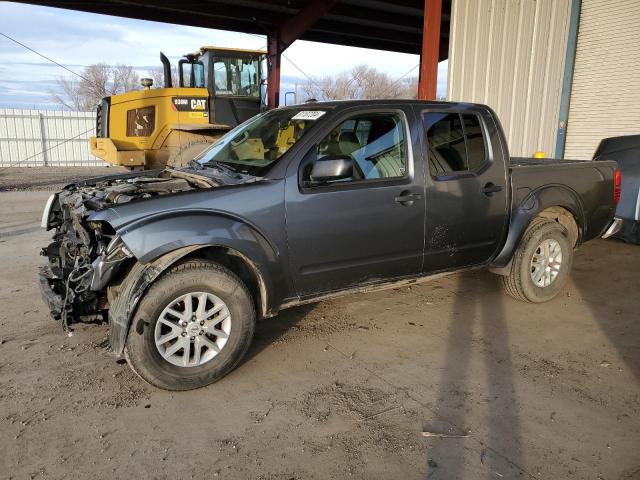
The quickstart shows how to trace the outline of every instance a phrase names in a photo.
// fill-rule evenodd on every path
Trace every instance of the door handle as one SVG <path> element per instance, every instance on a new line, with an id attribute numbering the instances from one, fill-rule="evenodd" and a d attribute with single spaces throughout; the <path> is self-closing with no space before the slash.
<path id="1" fill-rule="evenodd" d="M 407 206 L 412 205 L 414 201 L 422 199 L 422 195 L 418 193 L 413 193 L 405 189 L 400 195 L 395 197 L 394 200 L 402 205 Z"/>
<path id="2" fill-rule="evenodd" d="M 495 193 L 502 191 L 502 187 L 489 182 L 490 183 L 485 184 L 483 188 L 481 190 L 482 193 L 489 197 L 490 197 Z"/>

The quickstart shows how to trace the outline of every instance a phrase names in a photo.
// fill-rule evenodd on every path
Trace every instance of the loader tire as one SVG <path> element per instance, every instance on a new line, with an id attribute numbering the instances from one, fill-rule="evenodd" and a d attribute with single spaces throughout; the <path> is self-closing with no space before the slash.
<path id="1" fill-rule="evenodd" d="M 211 141 L 203 140 L 195 140 L 184 144 L 177 148 L 169 157 L 167 161 L 167 165 L 174 168 L 178 168 L 188 166 L 189 162 L 197 157 L 213 143 L 217 139 L 211 139 Z"/>

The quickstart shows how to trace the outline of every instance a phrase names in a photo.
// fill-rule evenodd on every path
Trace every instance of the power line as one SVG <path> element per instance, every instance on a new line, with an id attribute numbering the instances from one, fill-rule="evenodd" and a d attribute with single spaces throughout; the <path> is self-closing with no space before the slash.
<path id="1" fill-rule="evenodd" d="M 417 68 L 418 68 L 420 64 L 417 64 L 400 77 L 395 81 L 381 94 L 380 93 L 380 97 L 383 97 L 386 93 L 390 91 L 404 78 Z"/>
<path id="2" fill-rule="evenodd" d="M 320 85 L 310 76 L 306 73 L 298 66 L 286 56 L 282 53 L 282 57 L 286 59 L 293 66 L 308 79 L 310 83 L 317 87 L 325 96 L 328 99 L 329 96 L 325 89 L 323 89 L 321 85 Z"/>
<path id="3" fill-rule="evenodd" d="M 96 86 L 95 82 L 63 65 L 47 56 L 24 44 L 10 36 L 0 31 L 0 35 L 28 50 L 69 72 L 90 83 Z M 35 154 L 11 164 L 6 167 L 0 169 L 1 172 L 7 169 L 26 162 L 31 159 L 60 146 L 83 135 L 84 135 L 93 130 L 93 126 L 85 131 L 56 144 Z"/>
<path id="4" fill-rule="evenodd" d="M 317 87 L 327 98 L 328 96 L 326 90 L 321 87 L 312 77 L 305 72 L 296 64 L 288 57 L 283 53 L 280 55 L 286 60 L 304 76 L 308 79 L 310 83 Z M 240 32 L 247 35 L 260 38 L 264 38 L 264 35 L 260 35 L 246 32 Z"/>
<path id="5" fill-rule="evenodd" d="M 320 90 L 321 93 L 328 97 L 326 90 L 321 87 L 312 77 L 305 72 L 289 58 L 282 52 L 282 57 L 286 59 L 288 62 L 308 79 L 310 83 Z M 394 88 L 400 81 L 406 77 L 417 68 L 418 68 L 420 64 L 417 64 L 400 77 L 393 82 L 380 96 L 383 96 Z M 242 32 L 248 35 L 262 38 L 262 36 L 255 34 L 244 32 Z"/>
<path id="6" fill-rule="evenodd" d="M 6 34 L 0 31 L 0 35 L 30 51 L 43 58 L 58 66 L 75 75 L 89 82 L 90 83 L 94 84 L 94 82 L 82 75 L 59 63 L 47 56 L 41 53 L 26 45 Z"/>

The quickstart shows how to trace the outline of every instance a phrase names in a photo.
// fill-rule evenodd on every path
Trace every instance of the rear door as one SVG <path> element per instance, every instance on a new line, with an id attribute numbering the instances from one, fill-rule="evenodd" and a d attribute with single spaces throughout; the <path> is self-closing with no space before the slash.
<path id="1" fill-rule="evenodd" d="M 415 154 L 420 155 L 419 141 L 415 150 L 410 140 L 409 121 L 415 125 L 412 108 L 408 106 L 400 108 L 380 109 L 362 108 L 352 109 L 338 117 L 316 133 L 314 144 L 299 161 L 293 162 L 288 169 L 285 194 L 287 235 L 290 252 L 291 268 L 297 292 L 302 296 L 338 290 L 353 286 L 374 283 L 404 276 L 419 275 L 421 271 L 424 236 L 424 172 L 422 166 L 414 164 Z M 322 185 L 308 185 L 308 174 L 313 162 L 326 155 L 346 155 L 352 159 L 355 169 L 353 178 Z"/>
<path id="2" fill-rule="evenodd" d="M 426 230 L 424 272 L 430 272 L 487 263 L 502 244 L 508 218 L 508 175 L 505 163 L 506 153 L 503 149 L 499 128 L 490 112 L 482 107 L 471 106 L 459 108 L 428 108 L 421 112 L 424 132 L 423 143 L 428 172 L 426 176 Z"/>

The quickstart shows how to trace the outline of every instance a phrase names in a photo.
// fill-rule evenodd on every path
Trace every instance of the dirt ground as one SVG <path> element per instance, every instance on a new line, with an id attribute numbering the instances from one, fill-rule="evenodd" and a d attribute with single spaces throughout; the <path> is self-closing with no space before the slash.
<path id="1" fill-rule="evenodd" d="M 7 191 L 55 191 L 59 190 L 66 184 L 76 180 L 88 178 L 96 176 L 109 175 L 126 172 L 126 169 L 119 167 L 110 167 L 52 167 L 48 168 L 38 167 L 22 167 L 0 168 L 0 192 Z"/>
<path id="2" fill-rule="evenodd" d="M 107 325 L 82 325 L 68 338 L 48 315 L 36 286 L 36 267 L 45 260 L 37 254 L 49 235 L 37 227 L 47 192 L 0 192 L 0 411 L 0 478 L 69 478 L 392 479 L 640 479 L 640 248 L 613 241 L 592 241 L 577 252 L 571 279 L 561 296 L 544 305 L 522 304 L 503 295 L 496 277 L 484 271 L 455 275 L 413 287 L 350 297 L 289 310 L 258 325 L 256 339 L 244 364 L 217 384 L 192 392 L 172 393 L 154 389 L 135 377 L 126 364 L 107 352 Z"/>

